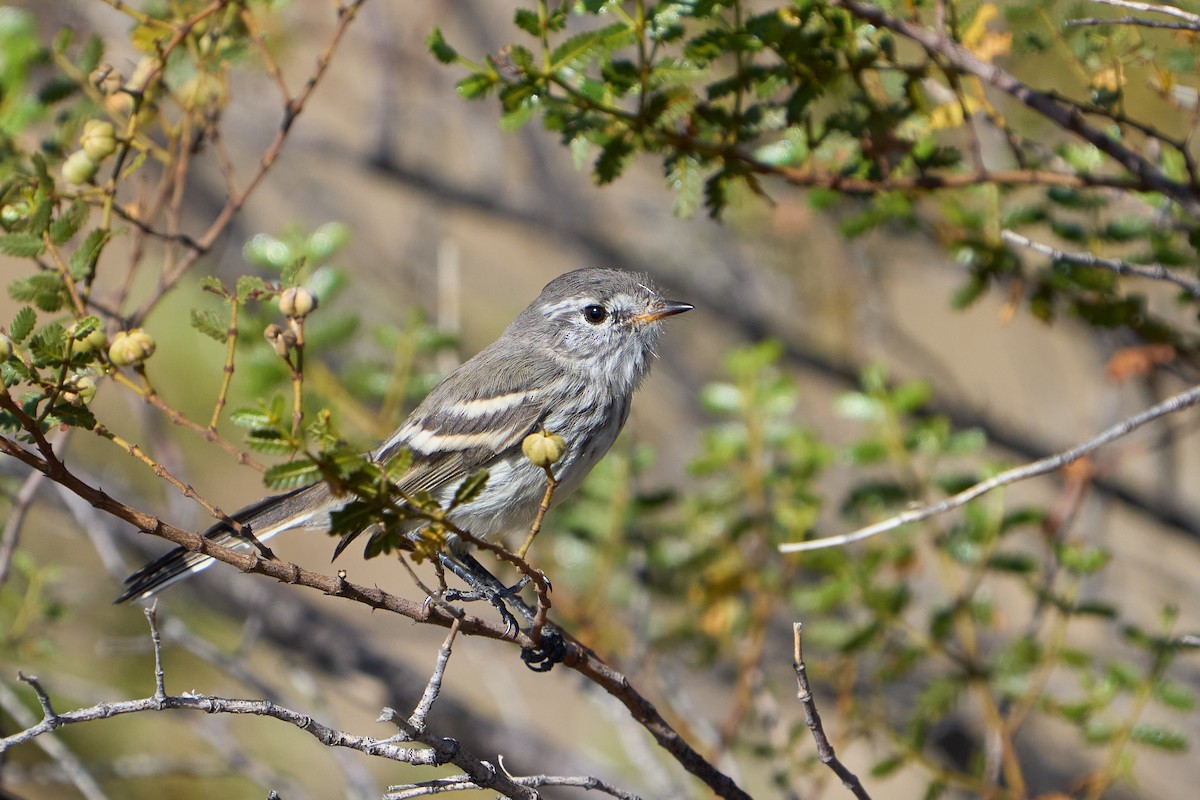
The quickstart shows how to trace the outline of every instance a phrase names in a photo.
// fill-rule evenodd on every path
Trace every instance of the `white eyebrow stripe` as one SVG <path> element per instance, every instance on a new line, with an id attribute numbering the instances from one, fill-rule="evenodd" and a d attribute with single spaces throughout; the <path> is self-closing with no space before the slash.
<path id="1" fill-rule="evenodd" d="M 488 431 L 466 434 L 440 434 L 435 431 L 426 429 L 418 432 L 409 439 L 405 444 L 412 449 L 426 455 L 441 451 L 448 451 L 465 450 L 480 447 L 487 447 L 494 448 L 498 438 L 498 431 Z"/>
<path id="2" fill-rule="evenodd" d="M 447 409 L 445 413 L 472 419 L 496 414 L 518 406 L 526 401 L 532 392 L 526 391 L 520 391 L 504 395 L 475 399 L 457 403 Z"/>

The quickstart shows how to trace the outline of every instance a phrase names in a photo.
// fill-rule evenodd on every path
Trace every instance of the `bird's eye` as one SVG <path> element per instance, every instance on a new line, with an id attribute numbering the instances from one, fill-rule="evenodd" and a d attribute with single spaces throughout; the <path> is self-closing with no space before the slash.
<path id="1" fill-rule="evenodd" d="M 582 311 L 585 320 L 594 325 L 598 325 L 604 322 L 608 317 L 608 312 L 603 306 L 596 304 L 591 304 L 584 307 Z"/>

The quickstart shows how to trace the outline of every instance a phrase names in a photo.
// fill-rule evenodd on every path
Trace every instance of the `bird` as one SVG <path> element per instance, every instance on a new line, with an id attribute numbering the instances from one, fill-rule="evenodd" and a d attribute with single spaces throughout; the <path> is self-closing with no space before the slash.
<path id="1" fill-rule="evenodd" d="M 483 468 L 489 473 L 484 489 L 468 502 L 455 507 L 448 515 L 450 522 L 480 538 L 532 524 L 545 493 L 546 474 L 521 451 L 525 436 L 541 431 L 562 437 L 566 449 L 555 465 L 555 504 L 573 491 L 611 447 L 628 418 L 632 396 L 650 370 L 666 318 L 694 309 L 693 304 L 665 298 L 646 275 L 616 269 L 588 268 L 567 272 L 551 280 L 495 341 L 442 379 L 392 434 L 367 456 L 384 465 L 406 450 L 412 455 L 407 469 L 394 479 L 398 491 L 409 497 L 424 490 L 445 507 L 463 481 Z M 293 529 L 329 529 L 331 513 L 352 501 L 322 482 L 263 498 L 229 516 L 251 530 L 253 537 L 238 535 L 228 522 L 218 522 L 203 534 L 213 541 L 243 552 L 278 534 Z M 212 558 L 179 546 L 130 575 L 116 603 L 152 597 L 161 590 L 212 565 Z M 463 542 L 447 542 L 460 561 L 469 560 Z M 405 534 L 412 536 L 425 523 L 411 519 Z M 349 532 L 335 551 L 335 555 L 362 530 Z"/>

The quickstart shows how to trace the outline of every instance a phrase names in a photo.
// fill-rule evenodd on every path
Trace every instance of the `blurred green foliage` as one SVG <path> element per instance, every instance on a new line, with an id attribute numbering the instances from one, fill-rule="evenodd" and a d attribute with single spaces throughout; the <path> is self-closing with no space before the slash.
<path id="1" fill-rule="evenodd" d="M 995 493 L 950 516 L 860 546 L 783 557 L 776 547 L 951 494 L 994 471 L 980 430 L 959 430 L 937 412 L 928 382 L 893 382 L 881 367 L 869 366 L 835 409 L 859 428 L 853 441 L 835 441 L 797 421 L 800 390 L 779 344 L 766 341 L 728 354 L 724 378 L 704 388 L 697 400 L 712 420 L 699 434 L 686 491 L 644 488 L 655 454 L 624 442 L 553 521 L 562 532 L 535 550 L 556 582 L 554 613 L 581 640 L 670 684 L 669 655 L 729 677 L 729 703 L 713 748 L 759 759 L 781 787 L 824 769 L 814 757 L 795 758 L 808 731 L 764 702 L 774 688 L 765 676 L 781 621 L 804 620 L 811 673 L 825 678 L 835 700 L 825 711 L 840 743 L 866 739 L 884 754 L 868 771 L 878 779 L 904 767 L 921 773 L 930 798 L 954 789 L 982 796 L 1023 798 L 1030 766 L 1014 744 L 1036 718 L 1062 721 L 1101 756 L 1080 782 L 1093 797 L 1129 776 L 1139 750 L 1185 751 L 1190 743 L 1169 721 L 1195 712 L 1194 690 L 1171 672 L 1184 646 L 1171 608 L 1146 623 L 1094 588 L 1112 560 L 1052 509 L 1009 506 Z M 720 214 L 755 197 L 806 188 L 811 206 L 836 213 L 845 237 L 892 229 L 921 230 L 943 244 L 962 268 L 963 284 L 947 302 L 964 308 L 996 288 L 1046 324 L 1068 316 L 1097 330 L 1121 329 L 1145 344 L 1169 344 L 1175 368 L 1194 367 L 1196 295 L 1179 291 L 1166 312 L 1110 270 L 1065 259 L 1035 260 L 1000 234 L 1015 229 L 1085 251 L 1195 273 L 1200 230 L 1192 216 L 1110 155 L 1001 104 L 983 85 L 898 36 L 827 3 L 633 2 L 578 0 L 516 10 L 512 45 L 472 62 L 435 30 L 427 41 L 434 58 L 467 70 L 457 89 L 468 100 L 496 95 L 504 129 L 539 119 L 602 184 L 615 181 L 641 152 L 659 157 L 680 214 Z M 344 223 L 252 236 L 243 249 L 245 274 L 231 280 L 207 276 L 189 323 L 226 371 L 213 387 L 175 386 L 179 366 L 145 337 L 134 353 L 111 351 L 119 335 L 150 337 L 142 325 L 209 245 L 178 234 L 179 205 L 142 217 L 123 191 L 152 166 L 185 180 L 193 150 L 216 142 L 234 70 L 268 70 L 250 23 L 285 4 L 179 2 L 124 9 L 140 60 L 127 77 L 104 63 L 104 44 L 66 32 L 43 44 L 28 12 L 0 8 L 0 252 L 23 268 L 7 285 L 20 310 L 4 323 L 2 430 L 29 441 L 56 429 L 95 430 L 132 455 L 124 418 L 98 419 L 92 409 L 96 392 L 127 392 L 242 460 L 261 454 L 266 485 L 282 490 L 324 479 L 359 497 L 334 520 L 337 533 L 378 525 L 367 555 L 394 552 L 393 532 L 406 517 L 388 482 L 405 464 L 373 465 L 360 456 L 364 442 L 384 437 L 435 381 L 434 356 L 455 344 L 414 309 L 390 324 L 369 327 L 343 304 L 351 272 L 336 263 L 351 231 Z M 983 62 L 1028 59 L 1030 74 L 1051 65 L 1064 77 L 1046 90 L 1186 191 L 1200 186 L 1188 139 L 1196 102 L 1184 92 L 1198 69 L 1192 42 L 1118 26 L 1063 26 L 1078 11 L 1049 3 L 944 3 L 946 37 Z M 57 570 L 18 551 L 0 591 L 0 655 L 16 663 L 52 646 L 42 624 L 72 613 L 48 591 Z M 171 401 L 204 390 L 214 399 L 209 419 L 187 420 Z M 941 759 L 940 738 L 967 729 L 972 751 L 958 764 Z M 284 291 L 311 290 L 320 308 L 290 317 L 278 308 Z M 80 140 L 88 122 L 112 126 L 113 151 L 89 151 Z M 118 235 L 155 248 L 124 264 L 108 247 Z M 1001 168 L 981 156 L 983 130 L 1003 140 Z M 1145 106 L 1189 113 L 1150 123 L 1131 114 Z M 235 371 L 239 396 L 258 402 L 227 408 Z M 431 497 L 416 497 L 417 515 L 437 516 Z M 467 502 L 486 476 L 476 476 L 454 502 Z M 931 12 L 917 5 L 907 19 L 926 21 Z"/>

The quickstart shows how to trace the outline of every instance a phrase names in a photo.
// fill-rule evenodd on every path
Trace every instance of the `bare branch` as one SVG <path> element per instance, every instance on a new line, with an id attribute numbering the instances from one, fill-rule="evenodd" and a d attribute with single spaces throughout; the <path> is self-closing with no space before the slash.
<path id="1" fill-rule="evenodd" d="M 870 796 L 857 776 L 846 767 L 838 758 L 825 733 L 822 722 L 807 676 L 807 669 L 803 659 L 802 646 L 802 623 L 796 621 L 793 625 L 794 643 L 794 655 L 793 664 L 798 686 L 798 698 L 804 708 L 806 723 L 812 733 L 817 746 L 819 760 L 833 771 L 841 780 L 843 784 L 858 800 L 870 800 Z"/>
<path id="2" fill-rule="evenodd" d="M 1137 277 L 1173 283 L 1182 288 L 1194 297 L 1200 298 L 1200 279 L 1195 279 L 1171 270 L 1158 263 L 1143 265 L 1134 264 L 1120 259 L 1111 259 L 1099 257 L 1089 252 L 1066 252 L 1045 244 L 1036 242 L 1011 230 L 1006 229 L 1001 232 L 1001 237 L 1009 243 L 1032 250 L 1048 257 L 1055 261 L 1109 270 L 1119 275 Z"/>
<path id="3" fill-rule="evenodd" d="M 451 625 L 447 636 L 438 652 L 438 656 L 435 666 L 421 698 L 408 720 L 410 724 L 419 729 L 424 730 L 427 716 L 440 691 L 444 674 L 451 652 L 452 645 L 459 629 L 459 620 L 456 619 Z"/>
<path id="4" fill-rule="evenodd" d="M 1188 21 L 1200 25 L 1200 15 L 1185 11 L 1177 7 L 1137 2 L 1130 0 L 1093 0 L 1095 3 L 1134 11 L 1154 13 L 1159 13 Z"/>
<path id="5" fill-rule="evenodd" d="M 1200 403 L 1200 386 L 1195 386 L 1112 426 L 1094 438 L 1072 448 L 1036 461 L 1004 471 L 940 502 L 914 507 L 900 514 L 850 533 L 807 541 L 782 544 L 778 549 L 783 553 L 802 552 L 841 546 L 866 539 L 911 523 L 919 522 L 959 507 L 997 488 L 1056 471 L 1070 464 L 1106 444 L 1123 437 L 1150 422 Z"/>
<path id="6" fill-rule="evenodd" d="M 1069 20 L 1064 23 L 1066 27 L 1076 27 L 1110 25 L 1123 25 L 1156 29 L 1200 31 L 1200 23 L 1158 21 L 1128 16 L 1107 18 L 1084 18 Z"/>

